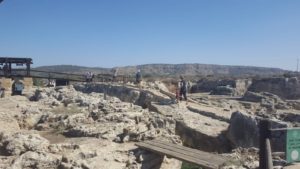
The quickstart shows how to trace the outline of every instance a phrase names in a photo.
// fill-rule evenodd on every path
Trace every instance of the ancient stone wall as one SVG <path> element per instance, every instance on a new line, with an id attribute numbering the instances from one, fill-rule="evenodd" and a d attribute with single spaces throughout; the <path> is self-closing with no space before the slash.
<path id="1" fill-rule="evenodd" d="M 24 87 L 24 91 L 28 91 L 32 88 L 33 84 L 33 79 L 31 78 L 25 78 L 23 79 Z"/>
<path id="2" fill-rule="evenodd" d="M 298 78 L 297 77 L 294 77 L 290 78 L 269 78 L 254 80 L 252 84 L 249 88 L 249 91 L 258 92 L 267 92 L 275 94 L 284 99 L 300 99 L 300 82 Z"/>
<path id="3" fill-rule="evenodd" d="M 0 78 L 0 87 L 5 89 L 5 95 L 10 95 L 11 93 L 12 87 L 12 83 L 13 83 L 11 79 L 9 78 Z"/>
<path id="4" fill-rule="evenodd" d="M 191 91 L 192 93 L 203 92 L 209 92 L 216 91 L 218 87 L 224 87 L 228 86 L 228 87 L 233 89 L 233 95 L 243 95 L 248 89 L 248 88 L 251 84 L 251 80 L 247 79 L 236 79 L 238 80 L 232 79 L 203 79 L 199 81 L 194 85 L 192 86 Z"/>
<path id="5" fill-rule="evenodd" d="M 98 83 L 96 84 L 89 84 L 85 85 L 75 84 L 73 85 L 76 90 L 79 91 L 86 93 L 90 93 L 95 92 L 107 94 L 107 95 L 117 97 L 121 100 L 125 102 L 130 102 L 143 107 L 143 108 L 147 108 L 150 106 L 151 102 L 158 102 L 162 104 L 168 103 L 172 101 L 168 96 L 162 95 L 158 93 L 150 92 L 152 91 L 140 89 L 127 86 L 108 84 L 102 83 Z"/>
<path id="6" fill-rule="evenodd" d="M 5 89 L 5 95 L 10 95 L 12 91 L 12 86 L 14 82 L 15 81 L 10 78 L 0 78 L 0 87 Z M 32 78 L 21 78 L 18 80 L 22 80 L 21 81 L 24 85 L 24 92 L 25 92 L 29 91 L 32 87 L 33 86 L 33 82 Z"/>
<path id="7" fill-rule="evenodd" d="M 208 135 L 197 131 L 196 130 L 189 127 L 183 122 L 181 121 L 177 121 L 176 124 L 176 134 L 180 136 L 185 145 L 204 151 L 209 152 L 220 152 L 218 153 L 228 152 L 232 149 L 229 142 L 226 137 L 222 134 L 221 134 L 217 136 Z"/>

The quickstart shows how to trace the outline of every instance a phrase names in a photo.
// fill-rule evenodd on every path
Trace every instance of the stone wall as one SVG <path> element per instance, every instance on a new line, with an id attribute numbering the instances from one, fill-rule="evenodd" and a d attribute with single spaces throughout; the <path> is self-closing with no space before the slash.
<path id="1" fill-rule="evenodd" d="M 228 140 L 225 136 L 226 135 L 222 134 L 216 136 L 210 135 L 196 131 L 196 130 L 189 127 L 182 121 L 176 121 L 176 135 L 179 135 L 185 145 L 193 148 L 208 152 L 217 152 L 221 153 L 228 152 L 232 149 Z"/>
<path id="2" fill-rule="evenodd" d="M 26 92 L 30 90 L 32 88 L 33 84 L 33 80 L 34 79 L 25 77 L 24 79 L 23 77 L 23 81 L 22 79 L 24 86 L 24 91 Z"/>
<path id="3" fill-rule="evenodd" d="M 293 100 L 300 99 L 300 82 L 298 78 L 296 77 L 293 77 L 289 78 L 269 78 L 254 80 L 252 84 L 249 88 L 249 91 L 258 92 L 267 92 L 275 94 L 284 99 L 289 99 Z"/>
<path id="4" fill-rule="evenodd" d="M 13 83 L 11 79 L 9 78 L 0 78 L 0 87 L 5 89 L 5 95 L 10 95 L 11 93 L 12 87 L 12 83 Z"/>
<path id="5" fill-rule="evenodd" d="M 207 79 L 201 79 L 203 80 L 199 80 L 196 84 L 192 86 L 191 91 L 192 93 L 203 92 L 209 92 L 216 91 L 217 88 L 221 86 L 225 87 L 226 86 L 233 89 L 234 90 L 232 94 L 235 95 L 242 95 L 247 91 L 249 86 L 250 86 L 252 81 L 248 79 Z M 216 94 L 216 92 L 214 92 L 212 93 Z"/>
<path id="6" fill-rule="evenodd" d="M 147 108 L 150 106 L 151 102 L 158 102 L 162 104 L 166 104 L 172 102 L 171 98 L 164 95 L 162 95 L 157 92 L 155 93 L 154 91 L 152 92 L 148 90 L 145 90 L 132 87 L 119 85 L 115 84 L 96 83 L 92 83 L 90 84 L 84 84 L 86 85 L 79 84 L 75 84 L 73 85 L 76 90 L 79 91 L 86 93 L 96 92 L 97 93 L 104 93 L 110 96 L 118 97 L 121 100 L 125 102 L 130 102 L 143 107 L 143 108 Z"/>
<path id="7" fill-rule="evenodd" d="M 14 82 L 15 81 L 10 78 L 0 78 L 0 86 L 1 88 L 5 88 L 5 95 L 10 95 L 12 91 L 12 86 Z M 20 78 L 21 82 L 24 84 L 24 88 L 23 92 L 29 92 L 33 85 L 33 81 L 32 78 L 28 78 L 26 77 L 24 78 Z"/>

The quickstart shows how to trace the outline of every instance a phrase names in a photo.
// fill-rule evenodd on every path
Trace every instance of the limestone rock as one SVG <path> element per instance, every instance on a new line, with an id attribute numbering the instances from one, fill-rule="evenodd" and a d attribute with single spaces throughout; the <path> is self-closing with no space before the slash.
<path id="1" fill-rule="evenodd" d="M 85 126 L 79 125 L 81 126 L 77 126 L 68 130 L 63 133 L 65 136 L 70 137 L 97 137 L 101 136 L 101 132 L 100 134 L 98 130 L 97 132 L 97 128 L 92 126 Z"/>
<path id="2" fill-rule="evenodd" d="M 248 91 L 247 91 L 243 97 L 242 100 L 246 101 L 255 102 L 261 102 L 263 98 L 264 98 L 261 94 Z"/>
<path id="3" fill-rule="evenodd" d="M 248 91 L 243 97 L 242 100 L 246 101 L 255 102 L 261 103 L 261 106 L 267 108 L 268 112 L 275 112 L 275 109 L 289 109 L 289 107 L 286 102 L 285 102 L 279 97 L 278 96 L 271 93 L 265 92 L 260 93 L 256 93 Z"/>
<path id="4" fill-rule="evenodd" d="M 28 151 L 42 152 L 46 152 L 48 148 L 49 144 L 49 141 L 37 134 L 30 134 L 16 133 L 12 135 L 6 135 L 2 136 L 1 142 L 7 154 L 14 155 L 19 155 L 24 153 Z"/>
<path id="5" fill-rule="evenodd" d="M 43 152 L 35 152 L 29 151 L 27 152 L 26 152 L 17 158 L 13 163 L 9 169 L 30 169 L 34 168 L 39 169 L 48 169 L 57 168 L 59 165 L 61 160 L 61 156 Z"/>
<path id="6" fill-rule="evenodd" d="M 20 128 L 17 120 L 8 113 L 10 112 L 0 112 L 0 118 L 1 116 L 0 121 L 0 133 L 3 132 L 7 132 L 5 133 L 12 132 L 16 132 L 20 130 Z"/>
<path id="7" fill-rule="evenodd" d="M 210 94 L 213 95 L 229 95 L 233 96 L 236 95 L 235 92 L 234 88 L 233 88 L 229 86 L 218 86 L 212 90 Z"/>
<path id="8" fill-rule="evenodd" d="M 259 131 L 258 124 L 263 119 L 256 116 L 253 116 L 241 113 L 242 112 L 234 112 L 231 117 L 230 121 L 230 125 L 227 132 L 227 137 L 230 141 L 232 143 L 233 147 L 244 147 L 242 148 L 258 147 L 259 145 Z M 272 122 L 272 128 L 278 128 L 287 127 L 287 123 L 278 122 L 280 121 L 271 120 Z M 279 143 L 273 143 L 274 145 L 277 144 L 281 144 Z M 280 141 L 282 140 L 277 140 Z"/>

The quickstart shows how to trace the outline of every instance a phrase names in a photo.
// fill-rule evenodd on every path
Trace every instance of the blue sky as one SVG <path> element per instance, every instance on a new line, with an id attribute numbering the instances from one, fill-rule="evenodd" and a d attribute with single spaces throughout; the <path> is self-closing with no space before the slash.
<path id="1" fill-rule="evenodd" d="M 246 65 L 270 67 L 276 67 L 295 71 L 297 59 L 300 55 L 300 0 L 294 0 L 102 0 L 4 0 L 0 5 L 0 56 L 21 57 L 31 57 L 34 61 L 34 66 L 65 64 L 96 67 L 109 67 L 155 63 L 198 63 L 232 65 Z"/>

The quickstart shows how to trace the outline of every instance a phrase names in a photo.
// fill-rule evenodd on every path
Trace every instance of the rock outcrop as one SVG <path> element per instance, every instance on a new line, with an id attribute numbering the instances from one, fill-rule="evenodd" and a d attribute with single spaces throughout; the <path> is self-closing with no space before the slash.
<path id="1" fill-rule="evenodd" d="M 259 125 L 260 121 L 264 118 L 262 118 L 255 116 L 248 115 L 240 112 L 234 112 L 230 120 L 230 125 L 227 132 L 227 137 L 230 141 L 233 147 L 238 148 L 236 147 L 249 148 L 254 147 L 258 148 L 259 146 Z M 277 120 L 271 120 L 272 128 L 285 128 L 287 127 L 287 123 L 281 122 Z M 284 145 L 283 140 L 279 138 L 277 139 L 272 142 L 273 148 L 274 146 L 276 150 L 281 149 L 282 152 L 282 145 Z"/>
<path id="2" fill-rule="evenodd" d="M 35 168 L 39 169 L 48 168 L 58 168 L 61 161 L 61 157 L 62 156 L 49 153 L 41 152 L 35 152 L 29 151 L 16 158 L 9 168 L 14 169 L 30 169 Z"/>
<path id="3" fill-rule="evenodd" d="M 10 155 L 19 155 L 24 153 L 28 151 L 40 152 L 44 152 L 47 151 L 49 145 L 49 141 L 37 134 L 30 134 L 16 133 L 12 135 L 7 135 L 3 134 L 1 140 L 2 148 L 3 148 L 5 152 L 3 153 Z"/>
<path id="4" fill-rule="evenodd" d="M 266 92 L 258 93 L 247 91 L 245 94 L 242 98 L 243 101 L 246 101 L 260 103 L 261 107 L 266 108 L 267 112 L 268 113 L 272 112 L 276 112 L 276 109 L 288 109 L 290 108 L 289 104 L 288 104 L 279 97 L 277 95 L 270 93 Z M 292 106 L 294 106 L 293 104 Z"/>

